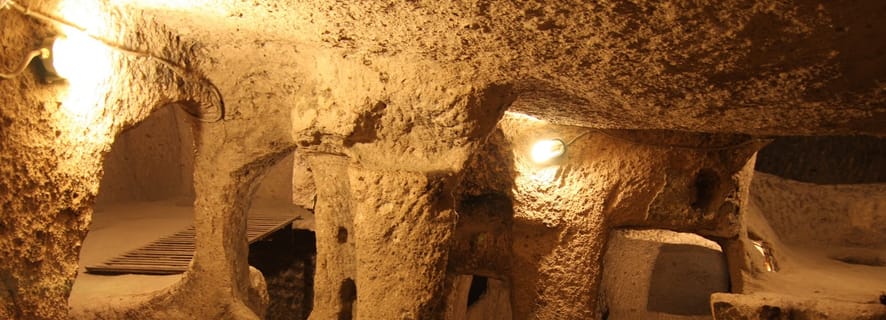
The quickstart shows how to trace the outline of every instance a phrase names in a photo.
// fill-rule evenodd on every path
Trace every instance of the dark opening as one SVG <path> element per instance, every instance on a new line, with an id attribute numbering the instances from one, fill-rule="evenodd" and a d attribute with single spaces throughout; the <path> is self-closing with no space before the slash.
<path id="1" fill-rule="evenodd" d="M 760 151 L 757 158 L 755 170 L 794 180 L 819 184 L 848 184 L 879 183 L 886 182 L 886 170 L 882 170 L 883 165 L 886 161 L 886 138 L 863 136 L 836 136 L 798 137 L 779 137 Z"/>
<path id="2" fill-rule="evenodd" d="M 348 238 L 348 231 L 347 229 L 343 227 L 339 227 L 337 233 L 337 239 L 338 243 L 342 244 L 347 242 Z"/>
<path id="3" fill-rule="evenodd" d="M 610 315 L 610 313 L 608 305 L 604 305 L 603 308 L 601 319 L 602 320 L 608 320 Z"/>
<path id="4" fill-rule="evenodd" d="M 249 264 L 261 271 L 265 278 L 270 299 L 266 319 L 272 320 L 281 319 L 307 319 L 312 309 L 313 295 L 314 258 L 316 254 L 316 238 L 313 231 L 287 228 L 283 228 L 266 239 L 252 244 L 249 251 Z"/>
<path id="5" fill-rule="evenodd" d="M 387 107 L 387 103 L 379 101 L 375 104 L 372 109 L 361 114 L 354 129 L 351 134 L 345 138 L 344 144 L 347 148 L 357 143 L 368 143 L 378 139 L 378 134 L 381 124 L 381 119 L 384 115 Z"/>
<path id="6" fill-rule="evenodd" d="M 702 169 L 697 174 L 694 186 L 696 195 L 694 201 L 691 205 L 693 209 L 704 209 L 708 207 L 714 199 L 717 192 L 717 189 L 720 183 L 720 179 L 716 172 L 710 169 Z"/>
<path id="7" fill-rule="evenodd" d="M 341 305 L 341 309 L 338 315 L 338 320 L 351 320 L 353 317 L 353 306 L 356 300 L 357 296 L 357 289 L 354 280 L 347 278 L 341 284 L 339 293 L 340 297 Z"/>
<path id="8" fill-rule="evenodd" d="M 471 284 L 468 295 L 467 306 L 470 307 L 480 300 L 487 291 L 488 285 L 488 278 L 481 276 L 473 276 Z"/>
<path id="9" fill-rule="evenodd" d="M 760 310 L 759 319 L 780 319 L 783 313 L 782 309 L 778 306 L 774 306 L 764 305 Z"/>

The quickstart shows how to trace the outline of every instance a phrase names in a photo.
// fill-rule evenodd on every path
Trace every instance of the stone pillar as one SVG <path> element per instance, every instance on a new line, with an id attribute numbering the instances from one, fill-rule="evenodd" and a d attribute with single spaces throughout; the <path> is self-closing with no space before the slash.
<path id="1" fill-rule="evenodd" d="M 313 153 L 306 156 L 314 173 L 317 196 L 315 211 L 315 229 L 317 244 L 316 271 L 314 277 L 314 298 L 311 319 L 343 319 L 352 317 L 353 295 L 341 293 L 343 288 L 347 291 L 353 285 L 355 276 L 355 258 L 353 234 L 354 230 L 353 215 L 350 204 L 351 192 L 348 176 L 348 158 L 341 156 L 326 154 Z"/>
<path id="2" fill-rule="evenodd" d="M 357 307 L 356 314 L 358 319 L 441 319 L 445 313 L 446 288 L 445 281 L 450 242 L 457 218 L 451 193 L 451 177 L 424 173 L 370 169 L 354 165 L 349 168 L 357 254 L 356 291 Z"/>
<path id="3" fill-rule="evenodd" d="M 248 267 L 247 215 L 252 198 L 259 184 L 257 180 L 265 174 L 273 163 L 284 157 L 290 150 L 285 150 L 264 157 L 243 166 L 227 165 L 217 162 L 217 158 L 212 156 L 198 156 L 196 160 L 195 181 L 196 200 L 195 205 L 195 254 L 190 268 L 175 294 L 183 297 L 182 302 L 176 303 L 178 308 L 187 309 L 190 315 L 232 316 L 237 319 L 257 319 L 263 316 L 268 303 L 268 297 L 263 278 L 257 269 Z M 192 301 L 199 300 L 199 296 L 214 303 L 192 305 Z M 225 310 L 218 310 L 221 304 Z"/>
<path id="4" fill-rule="evenodd" d="M 515 228 L 513 249 L 514 259 L 514 268 L 512 272 L 512 304 L 514 319 L 599 319 L 601 309 L 596 305 L 602 271 L 602 256 L 604 252 L 607 230 L 602 222 L 602 212 L 587 214 L 588 220 L 584 223 L 578 223 L 556 229 L 548 229 L 542 226 L 532 226 L 522 225 Z"/>
<path id="5" fill-rule="evenodd" d="M 292 181 L 292 193 L 291 197 L 293 205 L 294 204 L 310 210 L 315 210 L 315 201 L 317 197 L 317 188 L 315 184 L 313 169 L 307 154 L 303 151 L 296 150 L 293 155 L 292 168 L 293 166 Z"/>

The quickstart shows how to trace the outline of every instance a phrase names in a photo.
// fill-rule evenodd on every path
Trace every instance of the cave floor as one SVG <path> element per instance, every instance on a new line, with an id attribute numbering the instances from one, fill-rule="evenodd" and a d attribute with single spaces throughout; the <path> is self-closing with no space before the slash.
<path id="1" fill-rule="evenodd" d="M 138 275 L 134 274 L 112 275 L 99 275 L 86 273 L 85 266 L 96 264 L 147 244 L 161 237 L 183 230 L 194 222 L 192 202 L 166 200 L 165 201 L 117 203 L 97 206 L 89 230 L 80 252 L 79 269 L 69 300 L 71 315 L 76 319 L 78 314 L 85 315 L 101 309 L 120 307 L 138 302 L 142 298 L 146 298 L 153 292 L 167 288 L 183 277 L 179 275 Z M 263 203 L 250 208 L 250 214 L 259 214 L 270 211 L 283 210 L 292 210 L 292 205 Z M 296 220 L 296 227 L 306 228 L 305 224 L 311 224 L 312 220 L 309 216 Z"/>
<path id="2" fill-rule="evenodd" d="M 82 311 L 101 307 L 99 305 L 122 303 L 132 300 L 132 296 L 138 296 L 165 288 L 176 282 L 183 275 L 93 275 L 85 272 L 85 265 L 97 264 L 121 254 L 147 244 L 162 236 L 172 234 L 185 228 L 193 222 L 193 208 L 189 202 L 156 201 L 154 202 L 134 202 L 97 206 L 90 227 L 89 232 L 83 243 L 80 255 L 78 275 L 75 281 L 69 300 L 69 304 L 73 316 Z"/>

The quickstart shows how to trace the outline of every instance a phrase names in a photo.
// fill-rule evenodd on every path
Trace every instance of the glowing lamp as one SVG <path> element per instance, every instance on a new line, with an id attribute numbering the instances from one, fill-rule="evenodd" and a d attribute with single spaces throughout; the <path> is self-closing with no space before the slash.
<path id="1" fill-rule="evenodd" d="M 566 143 L 559 139 L 553 139 L 549 140 L 543 140 L 539 141 L 532 147 L 530 156 L 533 162 L 540 164 L 545 163 L 564 154 L 566 150 Z"/>
<path id="2" fill-rule="evenodd" d="M 51 83 L 57 81 L 76 78 L 94 74 L 101 70 L 102 64 L 107 64 L 107 61 L 99 61 L 107 59 L 107 55 L 106 48 L 100 43 L 84 34 L 75 32 L 69 35 L 46 39 L 41 50 L 41 60 L 45 71 L 44 80 Z"/>

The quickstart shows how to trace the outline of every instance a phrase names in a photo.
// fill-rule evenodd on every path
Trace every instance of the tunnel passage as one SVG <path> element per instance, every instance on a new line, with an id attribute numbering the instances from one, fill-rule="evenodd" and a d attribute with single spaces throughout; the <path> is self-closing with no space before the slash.
<path id="1" fill-rule="evenodd" d="M 794 317 L 806 318 L 848 319 L 864 313 L 882 316 L 882 311 L 873 307 L 877 297 L 886 285 L 886 253 L 886 217 L 880 209 L 886 204 L 886 187 L 882 173 L 886 140 L 872 137 L 822 136 L 818 137 L 780 137 L 758 153 L 756 171 L 749 189 L 749 201 L 744 211 L 747 227 L 744 253 L 749 264 L 742 282 L 746 289 L 741 295 L 716 295 L 712 298 L 715 318 L 724 319 L 761 315 L 784 315 L 787 311 Z"/>
<path id="2" fill-rule="evenodd" d="M 312 309 L 313 291 L 313 280 L 315 267 L 316 245 L 316 236 L 313 231 L 301 229 L 289 229 L 277 233 L 266 240 L 258 242 L 250 246 L 249 259 L 249 264 L 257 268 L 263 275 L 267 284 L 270 301 L 265 318 L 269 320 L 300 319 L 307 319 Z"/>
<path id="3" fill-rule="evenodd" d="M 218 163 L 208 162 L 205 181 L 211 185 L 200 195 L 215 194 L 201 210 L 209 256 L 219 254 L 237 263 L 213 264 L 208 257 L 203 279 L 193 289 L 214 294 L 211 302 L 185 296 L 177 310 L 194 317 L 246 303 L 242 230 L 241 198 L 227 186 L 241 190 L 242 180 L 230 179 L 227 170 L 213 178 L 211 169 L 230 164 L 236 169 L 254 155 L 287 143 L 291 120 L 294 130 L 316 138 L 312 143 L 339 146 L 351 132 L 351 116 L 362 117 L 352 141 L 354 147 L 390 142 L 399 129 L 416 132 L 392 144 L 417 156 L 404 159 L 455 162 L 432 151 L 445 150 L 462 135 L 441 136 L 421 126 L 458 127 L 474 118 L 458 112 L 462 104 L 441 93 L 467 87 L 483 88 L 489 81 L 515 86 L 523 111 L 563 124 L 619 128 L 688 130 L 698 132 L 739 132 L 754 135 L 884 133 L 874 120 L 882 119 L 882 45 L 869 40 L 883 38 L 880 1 L 863 1 L 851 6 L 805 2 L 696 2 L 617 2 L 598 7 L 572 1 L 525 2 L 485 0 L 477 6 L 456 1 L 433 7 L 404 2 L 381 8 L 373 1 L 238 2 L 186 1 L 21 1 L 72 22 L 87 22 L 102 35 L 139 48 L 149 48 L 187 66 L 188 71 L 217 81 L 231 107 L 230 117 L 215 125 L 206 125 L 208 136 L 230 139 L 201 150 L 201 154 L 230 149 Z M 64 193 L 68 178 L 92 189 L 93 168 L 59 175 L 53 164 L 90 166 L 103 145 L 92 148 L 66 136 L 91 131 L 66 128 L 53 109 L 94 105 L 96 128 L 116 126 L 142 116 L 153 93 L 173 91 L 183 80 L 138 58 L 111 61 L 117 69 L 108 88 L 94 87 L 98 97 L 78 104 L 60 103 L 56 88 L 39 86 L 28 73 L 21 81 L 3 81 L 1 93 L 11 107 L 2 109 L 3 147 L 12 146 L 2 175 L 12 181 L 8 203 L 15 207 L 4 222 L 8 229 L 20 224 L 51 230 L 49 237 L 3 237 L 11 244 L 27 241 L 23 250 L 12 247 L 6 261 L 27 257 L 3 274 L 15 276 L 33 261 L 45 262 L 17 279 L 51 279 L 53 287 L 25 283 L 14 286 L 4 298 L 21 294 L 27 303 L 2 299 L 7 311 L 56 310 L 67 294 L 64 283 L 74 276 L 69 265 L 79 243 L 84 228 L 70 223 L 47 223 L 57 211 L 62 221 L 73 213 L 89 219 L 90 211 L 64 209 L 74 203 Z M 3 62 L 16 61 L 42 37 L 57 34 L 56 27 L 4 9 Z M 717 196 L 707 193 L 711 178 L 694 179 L 695 167 L 676 174 L 679 186 L 678 201 L 662 200 L 657 223 L 678 212 L 663 205 L 700 206 Z M 593 187 L 549 201 L 558 205 L 596 190 L 634 187 L 649 179 L 618 179 L 624 175 L 587 169 L 588 176 L 610 178 L 614 186 Z M 364 246 L 377 234 L 346 225 L 348 237 L 333 227 L 330 244 L 341 247 L 362 238 Z M 539 230 L 588 211 L 581 208 L 556 212 L 555 217 L 540 217 Z M 614 191 L 583 202 L 595 210 L 624 197 Z M 409 304 L 431 290 L 417 286 L 390 305 Z M 572 265 L 565 273 L 583 275 L 598 271 L 598 261 Z M 848 226 L 881 226 L 876 217 L 850 217 Z M 429 237 L 414 237 L 420 240 L 398 253 L 427 252 Z M 558 250 L 551 265 L 562 268 L 576 250 Z M 659 184 L 626 192 L 624 196 L 652 194 L 662 190 Z M 607 142 L 585 154 L 608 160 Z M 413 284 L 378 281 L 388 292 Z M 86 161 L 69 160 L 69 152 L 85 149 Z M 382 148 L 371 148 L 367 154 L 395 159 Z M 79 208 L 91 206 L 93 191 L 75 190 L 88 198 Z M 387 108 L 374 108 L 383 100 L 386 94 L 394 98 Z M 380 127 L 366 110 L 383 113 Z M 521 215 L 552 212 L 542 205 Z M 565 229 L 564 239 L 588 230 Z M 359 280 L 361 294 L 371 292 L 366 280 Z M 611 161 L 627 170 L 637 169 L 629 162 Z M 382 274 L 398 267 L 379 263 Z M 60 317 L 66 311 L 48 311 L 44 315 Z M 63 203 L 59 209 L 45 204 L 50 201 Z M 574 241 L 579 251 L 589 241 Z M 412 272 L 408 277 L 419 278 L 428 273 Z M 725 174 L 719 178 L 727 185 L 732 177 Z M 539 261 L 539 256 L 527 255 L 527 262 Z M 441 265 L 428 263 L 419 272 Z M 359 191 L 372 191 L 373 186 L 360 186 Z M 246 316 L 259 309 L 250 304 Z M 366 197 L 372 202 L 386 193 Z M 381 310 L 367 315 L 390 315 Z M 412 164 L 403 160 L 395 169 Z M 379 211 L 367 208 L 370 218 Z"/>
<path id="4" fill-rule="evenodd" d="M 138 125 L 123 132 L 117 137 L 104 161 L 104 172 L 101 181 L 92 222 L 80 254 L 80 269 L 69 301 L 74 315 L 91 309 L 95 302 L 117 296 L 149 292 L 167 287 L 179 279 L 181 275 L 154 276 L 152 281 L 139 281 L 139 276 L 127 275 L 116 277 L 109 277 L 86 273 L 84 267 L 92 265 L 100 265 L 106 261 L 162 237 L 183 230 L 194 221 L 190 206 L 194 199 L 193 182 L 193 139 L 191 122 L 186 114 L 174 104 L 158 109 Z M 186 266 L 190 259 L 174 263 Z"/>
<path id="5" fill-rule="evenodd" d="M 511 286 L 507 280 L 484 276 L 485 275 L 458 275 L 453 277 L 451 290 L 446 313 L 444 318 L 455 320 L 512 320 Z"/>
<path id="6" fill-rule="evenodd" d="M 469 308 L 475 304 L 487 293 L 488 285 L 488 278 L 483 276 L 478 276 L 474 275 L 476 276 L 472 276 L 470 287 L 468 292 L 467 307 Z"/>
<path id="7" fill-rule="evenodd" d="M 136 250 L 155 247 L 154 243 L 174 234 L 193 238 L 193 213 L 194 191 L 193 184 L 194 142 L 187 114 L 172 105 L 158 110 L 140 124 L 120 134 L 106 158 L 93 221 L 80 256 L 80 270 L 70 300 L 72 315 L 85 317 L 104 305 L 96 302 L 116 297 L 152 292 L 169 286 L 181 279 L 181 272 L 187 269 L 193 250 L 172 256 L 152 256 L 140 259 L 131 255 Z M 267 319 L 288 319 L 294 316 L 305 320 L 310 312 L 314 256 L 317 250 L 311 224 L 300 223 L 298 229 L 288 226 L 265 236 L 250 246 L 249 262 L 264 274 L 270 297 Z M 284 212 L 307 212 L 292 205 L 293 158 L 289 156 L 276 163 L 256 188 L 249 213 L 251 226 L 265 216 L 277 216 Z M 114 262 L 125 255 L 137 266 Z M 189 246 L 175 244 L 183 250 Z"/>
<path id="8" fill-rule="evenodd" d="M 878 207 L 886 203 L 886 195 L 882 190 L 886 182 L 883 166 L 886 161 L 886 139 L 860 136 L 825 136 L 821 137 L 780 137 L 759 152 L 756 166 L 757 174 L 751 186 L 752 201 L 782 242 L 790 244 L 814 244 L 856 247 L 881 248 L 886 245 L 885 227 L 886 217 Z M 850 254 L 834 254 L 853 261 Z M 752 230 L 762 237 L 764 230 Z M 855 260 L 877 260 L 860 258 Z"/>
<path id="9" fill-rule="evenodd" d="M 306 168 L 296 161 L 294 153 L 290 153 L 275 163 L 262 178 L 252 199 L 248 214 L 251 219 L 263 216 L 296 215 L 295 220 L 289 225 L 250 245 L 248 259 L 249 265 L 259 270 L 264 277 L 269 297 L 269 302 L 264 319 L 271 320 L 307 319 L 313 308 L 315 260 L 317 249 L 317 240 L 313 224 L 313 213 L 295 204 L 296 176 L 303 173 Z"/>

